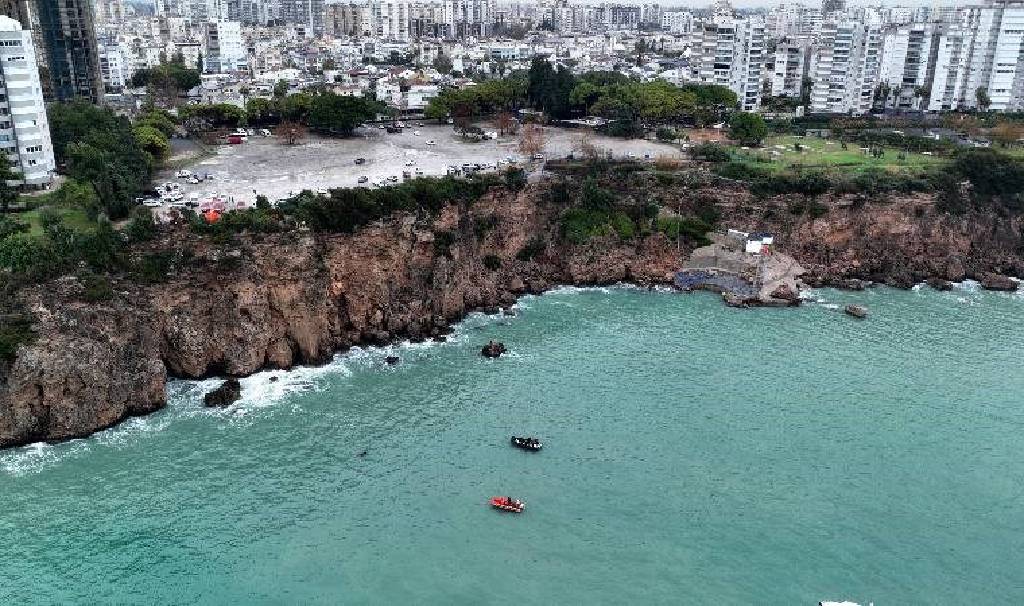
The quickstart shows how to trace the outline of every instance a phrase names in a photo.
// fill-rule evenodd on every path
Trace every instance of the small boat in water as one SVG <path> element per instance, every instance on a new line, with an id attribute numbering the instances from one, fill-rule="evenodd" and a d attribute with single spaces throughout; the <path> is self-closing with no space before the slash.
<path id="1" fill-rule="evenodd" d="M 522 513 L 525 507 L 525 503 L 517 499 L 506 496 L 502 497 L 492 497 L 490 501 L 492 506 L 500 510 L 515 513 Z"/>
<path id="2" fill-rule="evenodd" d="M 537 438 L 527 437 L 520 437 L 512 436 L 511 440 L 511 444 L 516 447 L 526 450 L 537 451 L 542 448 L 542 443 Z"/>

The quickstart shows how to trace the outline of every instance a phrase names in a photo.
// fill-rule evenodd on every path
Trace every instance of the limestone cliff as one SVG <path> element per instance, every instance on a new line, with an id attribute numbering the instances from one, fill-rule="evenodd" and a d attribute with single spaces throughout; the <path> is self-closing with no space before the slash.
<path id="1" fill-rule="evenodd" d="M 141 286 L 125 278 L 114 283 L 119 295 L 106 304 L 80 303 L 81 284 L 69 277 L 25 293 L 39 339 L 21 350 L 11 366 L 0 370 L 0 447 L 85 436 L 129 416 L 152 412 L 165 404 L 165 380 L 169 376 L 245 375 L 264 368 L 325 361 L 333 352 L 352 345 L 437 335 L 469 311 L 509 305 L 523 292 L 542 290 L 555 283 L 594 284 L 621 281 L 668 282 L 678 264 L 678 248 L 659 234 L 626 244 L 607 237 L 578 248 L 559 244 L 556 208 L 544 204 L 531 191 L 515 195 L 498 189 L 470 206 L 447 206 L 438 217 L 421 221 L 406 215 L 364 229 L 353 235 L 316 235 L 305 230 L 243 239 L 229 245 L 216 245 L 183 232 L 171 235 L 175 249 L 190 251 L 187 267 L 160 284 Z M 517 260 L 517 254 L 533 239 L 542 245 L 531 260 Z"/>
<path id="2" fill-rule="evenodd" d="M 147 286 L 123 277 L 114 280 L 116 296 L 107 303 L 81 303 L 82 284 L 69 277 L 24 292 L 38 338 L 20 349 L 13 363 L 0 365 L 0 447 L 85 436 L 129 416 L 149 413 L 164 406 L 167 376 L 246 375 L 262 368 L 322 362 L 334 352 L 352 345 L 437 335 L 469 311 L 510 305 L 520 293 L 541 291 L 553 284 L 668 283 L 691 246 L 654 234 L 621 241 L 615 235 L 597 237 L 585 245 L 568 245 L 559 235 L 559 217 L 565 207 L 542 182 L 516 194 L 498 187 L 471 205 L 449 205 L 437 217 L 396 216 L 349 235 L 324 235 L 302 230 L 245 237 L 220 245 L 179 230 L 152 246 L 176 251 L 184 260 L 165 281 Z M 638 206 L 653 201 L 686 217 L 713 202 L 722 226 L 775 231 L 777 244 L 804 266 L 812 283 L 837 284 L 854 277 L 906 287 L 930 277 L 958 280 L 991 272 L 1020 276 L 1024 271 L 1021 219 L 975 212 L 961 217 L 938 213 L 927 195 L 871 201 L 842 198 L 823 200 L 825 213 L 793 212 L 792 200 L 757 200 L 741 188 L 722 186 L 692 188 L 654 181 L 623 181 L 617 196 Z"/>

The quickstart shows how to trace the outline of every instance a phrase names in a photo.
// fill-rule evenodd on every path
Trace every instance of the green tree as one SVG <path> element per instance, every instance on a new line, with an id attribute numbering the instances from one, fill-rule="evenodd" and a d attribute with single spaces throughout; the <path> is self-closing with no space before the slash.
<path id="1" fill-rule="evenodd" d="M 453 63 L 450 57 L 442 52 L 439 52 L 433 63 L 433 68 L 442 74 L 450 74 L 453 68 Z"/>
<path id="2" fill-rule="evenodd" d="M 170 152 L 170 146 L 167 138 L 161 131 L 153 126 L 138 126 L 134 128 L 134 136 L 140 147 L 152 156 L 154 160 L 159 161 L 163 160 Z"/>
<path id="3" fill-rule="evenodd" d="M 757 114 L 746 112 L 737 112 L 732 115 L 729 122 L 729 137 L 738 141 L 743 145 L 750 146 L 759 146 L 768 135 L 768 128 L 763 118 Z"/>
<path id="4" fill-rule="evenodd" d="M 975 92 L 978 107 L 983 111 L 988 111 L 988 109 L 991 105 L 991 100 L 985 87 L 978 87 Z"/>
<path id="5" fill-rule="evenodd" d="M 15 203 L 18 199 L 19 195 L 17 186 L 9 183 L 12 181 L 18 181 L 22 178 L 20 174 L 12 170 L 7 162 L 3 162 L 0 166 L 0 212 L 7 212 L 11 204 Z"/>
<path id="6" fill-rule="evenodd" d="M 330 134 L 348 136 L 361 123 L 375 117 L 377 113 L 383 110 L 383 105 L 375 101 L 357 97 L 340 96 L 332 93 L 313 96 L 308 118 L 308 127 Z"/>

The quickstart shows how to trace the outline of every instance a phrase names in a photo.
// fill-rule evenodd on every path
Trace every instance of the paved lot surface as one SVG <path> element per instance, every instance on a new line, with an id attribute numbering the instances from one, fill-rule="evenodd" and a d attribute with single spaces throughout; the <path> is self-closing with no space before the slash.
<path id="1" fill-rule="evenodd" d="M 156 182 L 174 181 L 180 184 L 186 199 L 195 194 L 202 200 L 217 196 L 248 204 L 254 203 L 256 194 L 262 194 L 273 200 L 284 198 L 306 189 L 315 190 L 357 186 L 359 177 L 366 176 L 371 183 L 418 169 L 426 176 L 444 175 L 448 166 L 466 163 L 497 163 L 512 158 L 520 160 L 517 137 L 508 137 L 476 143 L 464 140 L 448 125 L 426 125 L 420 128 L 408 129 L 399 134 L 390 134 L 378 129 L 361 129 L 350 139 L 327 139 L 312 136 L 300 144 L 293 146 L 284 145 L 273 138 L 251 137 L 246 144 L 218 146 L 216 155 L 187 168 L 199 174 L 213 174 L 214 180 L 188 186 L 183 179 L 175 179 L 172 171 L 161 173 Z M 680 157 L 682 152 L 671 146 L 651 141 L 615 139 L 593 135 L 590 141 L 599 148 L 612 150 L 615 156 L 622 157 L 632 154 L 639 158 L 665 156 Z M 575 130 L 547 129 L 545 155 L 549 158 L 563 157 L 576 148 L 583 133 Z M 366 164 L 356 165 L 355 159 L 366 158 Z"/>

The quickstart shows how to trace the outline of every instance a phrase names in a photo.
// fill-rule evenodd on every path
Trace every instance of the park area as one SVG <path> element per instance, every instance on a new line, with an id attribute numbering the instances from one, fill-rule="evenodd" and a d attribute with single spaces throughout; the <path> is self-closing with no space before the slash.
<path id="1" fill-rule="evenodd" d="M 752 163 L 774 172 L 795 168 L 802 169 L 835 169 L 845 172 L 856 172 L 868 169 L 915 172 L 948 163 L 948 159 L 934 153 L 905 151 L 894 147 L 882 146 L 875 148 L 853 141 L 844 143 L 836 140 L 809 136 L 802 137 L 789 135 L 769 137 L 760 148 L 737 147 L 733 149 L 733 159 Z"/>

